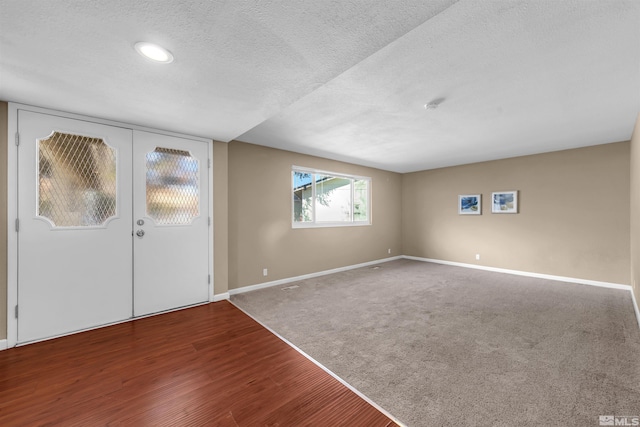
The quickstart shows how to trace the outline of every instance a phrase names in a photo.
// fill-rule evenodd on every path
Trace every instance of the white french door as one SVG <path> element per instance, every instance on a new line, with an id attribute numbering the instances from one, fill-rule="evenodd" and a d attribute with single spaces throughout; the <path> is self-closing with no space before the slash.
<path id="1" fill-rule="evenodd" d="M 132 264 L 131 231 L 132 189 L 123 183 L 131 182 L 131 130 L 19 110 L 18 118 L 20 138 L 18 180 L 18 209 L 20 221 L 18 239 L 18 342 L 26 342 L 125 319 L 131 316 L 132 297 L 131 286 Z M 90 205 L 92 199 L 103 199 L 101 203 Z"/>
<path id="2" fill-rule="evenodd" d="M 134 161 L 134 258 L 134 315 L 138 316 L 196 303 L 208 300 L 209 286 L 208 261 L 208 166 L 208 146 L 201 142 L 146 132 L 134 131 L 133 157 Z"/>
<path id="3" fill-rule="evenodd" d="M 207 301 L 209 287 L 208 238 L 208 145 L 202 142 L 18 109 L 18 128 L 20 139 L 18 154 L 18 289 L 17 343 L 43 339 L 152 313 Z"/>

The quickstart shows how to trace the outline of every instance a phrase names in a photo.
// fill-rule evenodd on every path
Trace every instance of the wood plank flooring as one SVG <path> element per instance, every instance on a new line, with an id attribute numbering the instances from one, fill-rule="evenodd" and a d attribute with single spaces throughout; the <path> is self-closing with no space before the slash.
<path id="1" fill-rule="evenodd" d="M 222 301 L 7 350 L 0 352 L 0 426 L 60 425 L 69 426 L 150 426 L 297 426 L 301 425 L 396 426 L 391 420 L 321 369 L 229 303 Z"/>

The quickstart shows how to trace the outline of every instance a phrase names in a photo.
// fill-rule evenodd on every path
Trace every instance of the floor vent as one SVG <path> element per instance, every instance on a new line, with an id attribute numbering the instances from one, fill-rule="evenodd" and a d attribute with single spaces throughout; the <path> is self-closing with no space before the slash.
<path id="1" fill-rule="evenodd" d="M 281 290 L 290 290 L 294 289 L 299 288 L 299 285 L 292 285 L 290 286 L 286 286 L 288 287 L 281 288 Z"/>

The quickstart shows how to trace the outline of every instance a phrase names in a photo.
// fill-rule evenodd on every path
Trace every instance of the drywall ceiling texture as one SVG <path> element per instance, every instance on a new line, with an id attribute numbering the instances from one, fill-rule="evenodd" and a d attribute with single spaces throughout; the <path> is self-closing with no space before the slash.
<path id="1" fill-rule="evenodd" d="M 372 2 L 365 0 L 307 0 L 292 2 L 279 2 L 187 0 L 119 0 L 84 2 L 73 0 L 0 0 L 0 99 L 25 103 L 228 141 L 243 133 L 343 72 L 452 4 L 456 0 L 399 0 Z M 167 65 L 150 63 L 136 53 L 133 46 L 138 40 L 158 43 L 174 53 L 175 61 Z"/>
<path id="2" fill-rule="evenodd" d="M 226 141 L 233 139 L 395 171 L 404 172 L 630 139 L 640 103 L 640 0 L 386 0 L 219 1 L 199 0 L 112 0 L 107 2 L 67 0 L 0 0 L 0 99 L 51 108 Z M 172 51 L 176 59 L 169 65 L 153 64 L 137 55 L 132 46 L 137 41 L 157 42 Z M 424 105 L 444 97 L 437 109 L 423 109 Z"/>
<path id="3" fill-rule="evenodd" d="M 352 162 L 399 172 L 406 172 L 626 140 L 630 139 L 640 103 L 640 2 L 635 0 L 461 1 L 377 52 L 328 83 L 240 137 L 244 141 Z M 437 109 L 425 109 L 424 105 L 443 98 Z"/>

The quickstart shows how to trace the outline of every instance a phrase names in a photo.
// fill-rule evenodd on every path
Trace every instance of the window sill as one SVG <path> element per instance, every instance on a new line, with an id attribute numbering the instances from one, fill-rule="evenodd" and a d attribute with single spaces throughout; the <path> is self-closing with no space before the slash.
<path id="1" fill-rule="evenodd" d="M 346 223 L 338 223 L 333 222 L 329 223 L 296 223 L 292 224 L 292 228 L 295 229 L 321 228 L 344 227 L 355 227 L 368 226 L 373 225 L 369 222 L 362 222 L 352 223 L 354 222 Z"/>

